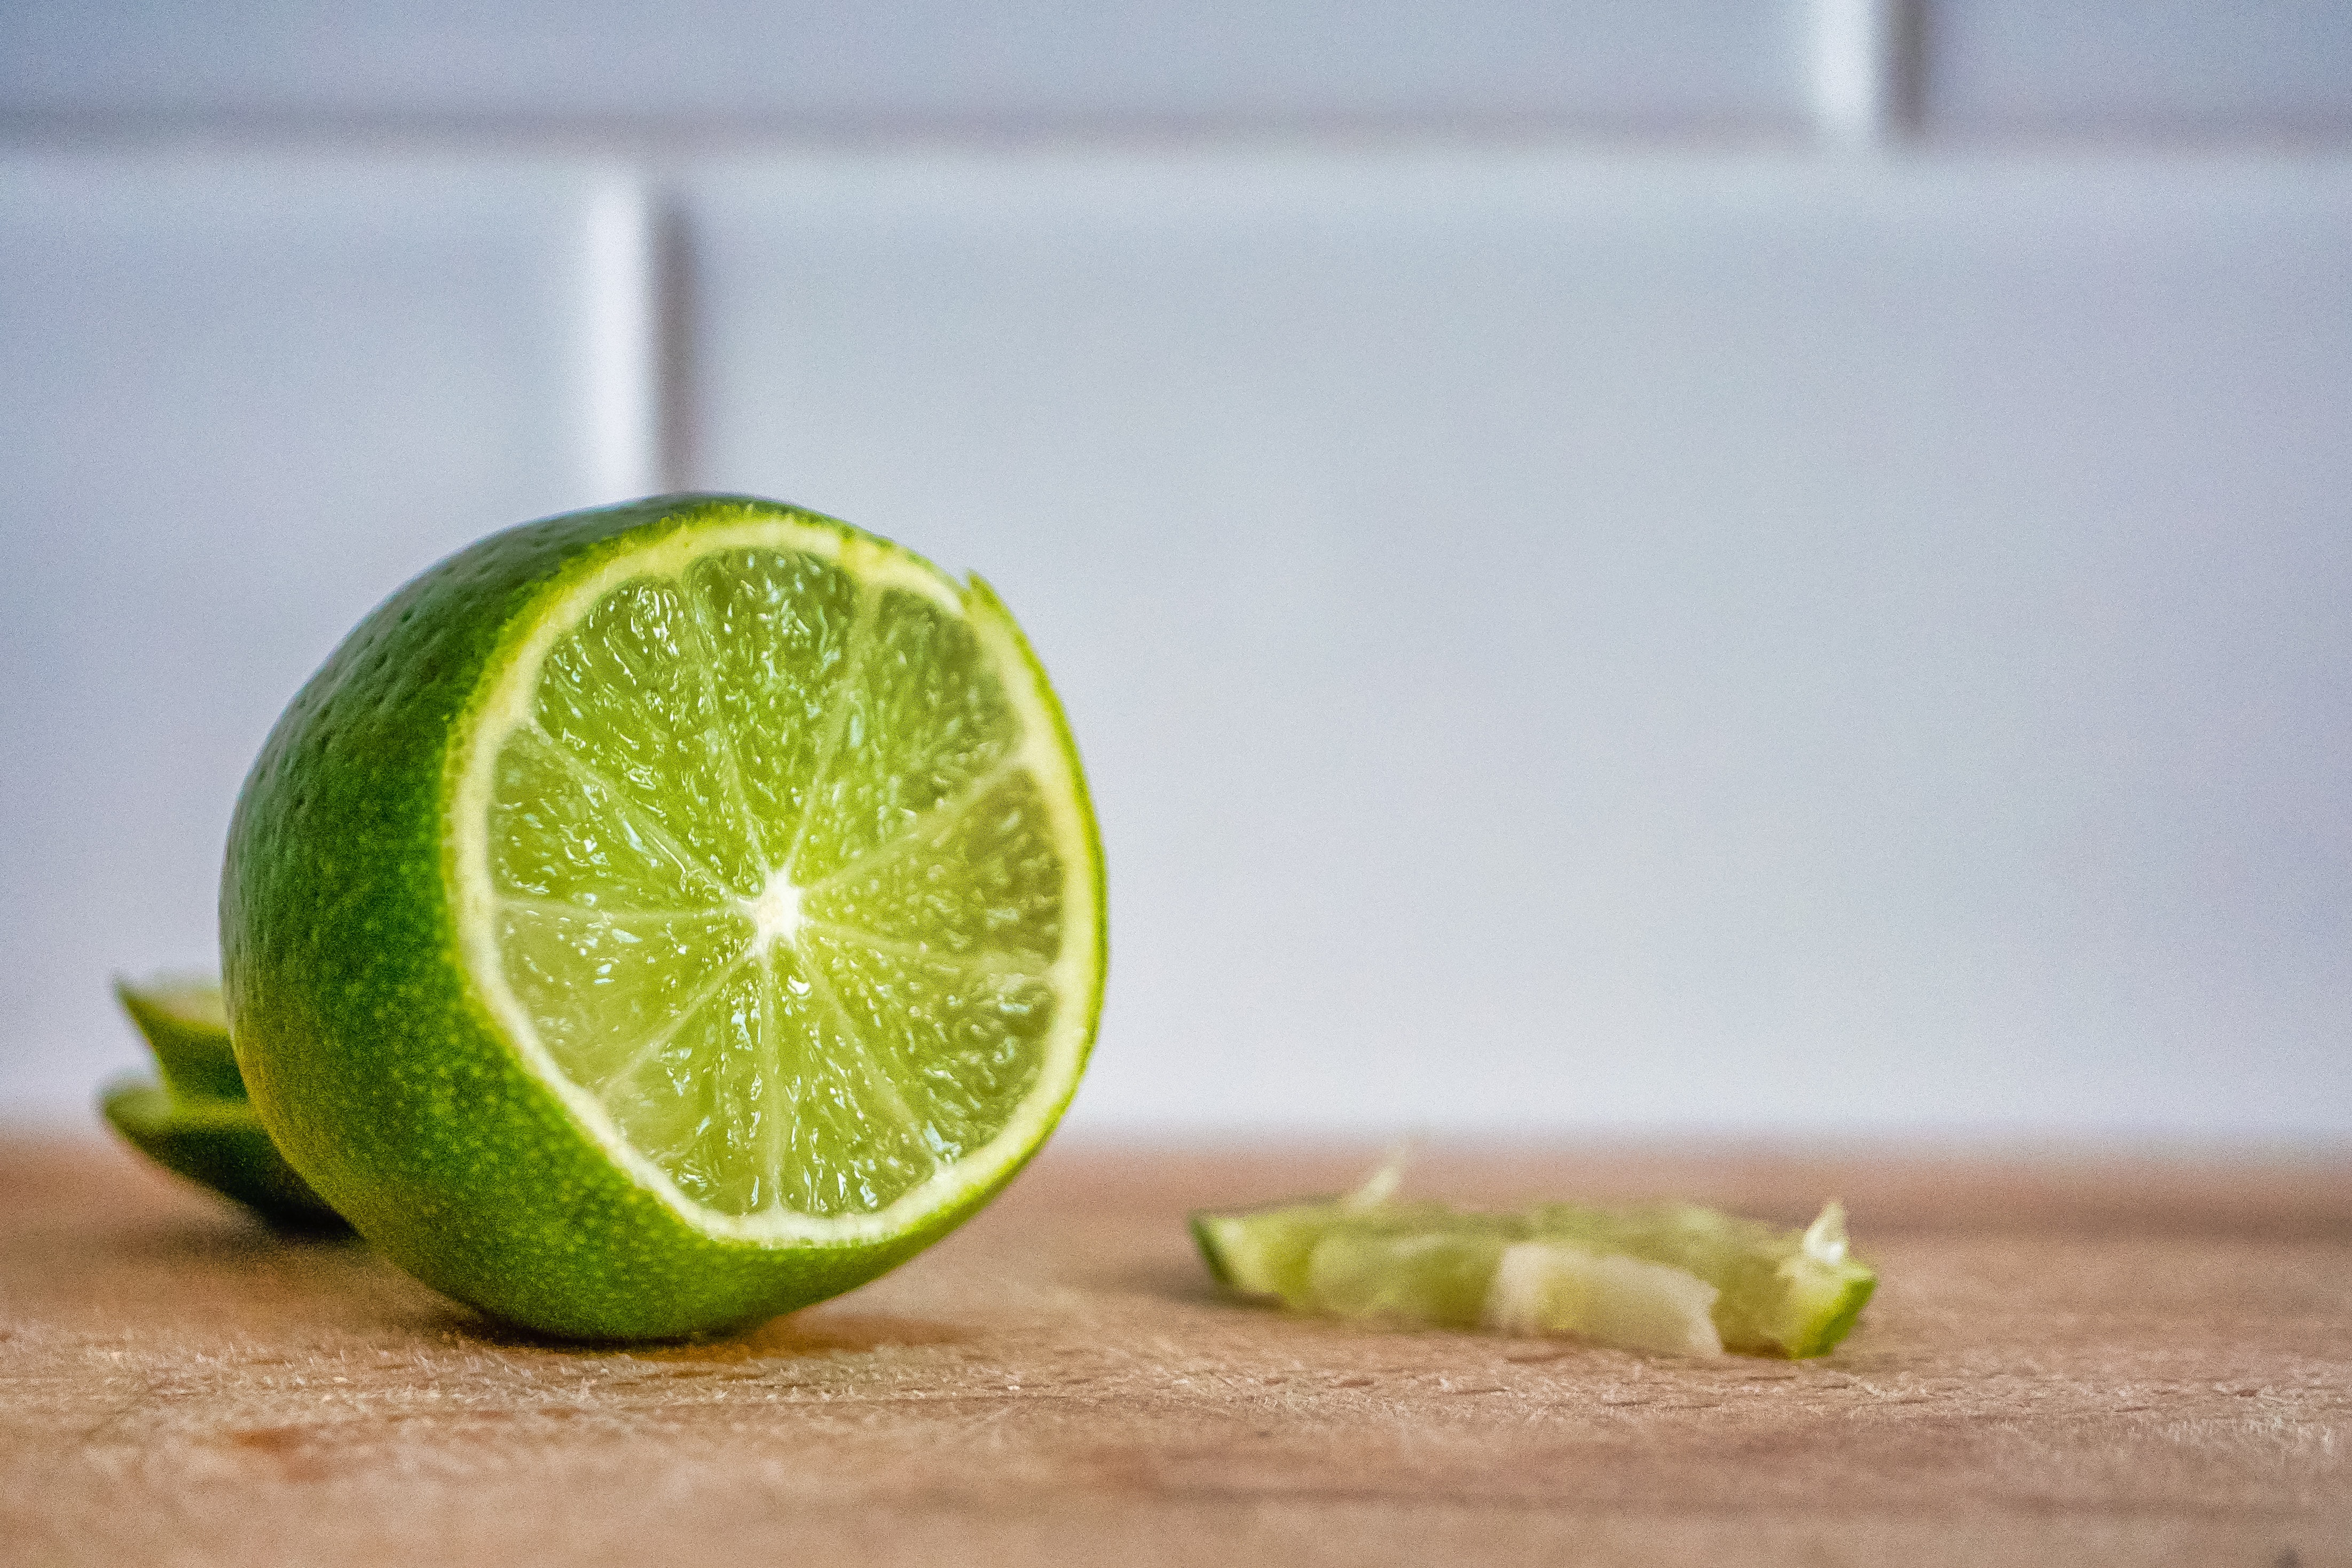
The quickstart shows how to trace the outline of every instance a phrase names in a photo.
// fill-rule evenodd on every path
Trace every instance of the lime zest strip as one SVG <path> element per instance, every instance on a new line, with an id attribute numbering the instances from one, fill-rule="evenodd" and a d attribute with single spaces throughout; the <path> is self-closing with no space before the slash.
<path id="1" fill-rule="evenodd" d="M 113 984 L 117 999 L 153 1053 L 165 1088 L 176 1096 L 245 1099 L 247 1089 L 234 1056 L 220 987 L 213 978 L 193 975 L 169 975 L 137 982 L 118 977 Z"/>
<path id="2" fill-rule="evenodd" d="M 1359 1185 L 1339 1200 L 1342 1207 L 1350 1210 L 1374 1210 L 1390 1200 L 1401 1185 L 1404 1176 L 1420 1151 L 1421 1140 L 1417 1137 L 1403 1140 L 1392 1146 L 1381 1164 L 1375 1166 Z"/>
<path id="3" fill-rule="evenodd" d="M 1835 1266 L 1845 1261 L 1849 1250 L 1843 1206 L 1837 1199 L 1831 1199 L 1803 1233 L 1800 1242 L 1802 1254 L 1809 1260 L 1825 1266 Z"/>

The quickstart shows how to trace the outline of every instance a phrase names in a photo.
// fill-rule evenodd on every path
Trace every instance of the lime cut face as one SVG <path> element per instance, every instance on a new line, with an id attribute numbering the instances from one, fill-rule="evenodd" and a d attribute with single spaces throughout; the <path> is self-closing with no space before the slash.
<path id="1" fill-rule="evenodd" d="M 961 585 L 883 541 L 791 517 L 767 517 L 667 535 L 601 563 L 521 628 L 481 704 L 463 761 L 453 838 L 461 942 L 475 981 L 520 1052 L 613 1157 L 707 1233 L 761 1239 L 845 1239 L 891 1235 L 1025 1157 L 1066 1102 L 1084 1059 L 1101 963 L 1096 858 L 1081 781 L 1035 664 L 985 584 Z"/>

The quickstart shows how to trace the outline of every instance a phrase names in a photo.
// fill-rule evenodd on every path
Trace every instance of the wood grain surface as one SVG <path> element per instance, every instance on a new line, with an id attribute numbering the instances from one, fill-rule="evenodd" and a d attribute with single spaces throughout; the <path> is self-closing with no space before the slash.
<path id="1" fill-rule="evenodd" d="M 2325 1159 L 2233 1163 L 1632 1149 L 1433 1153 L 1410 1190 L 1457 1197 L 1691 1196 L 1795 1221 L 1835 1193 L 1885 1283 L 1855 1337 L 1825 1362 L 1675 1361 L 1554 1343 L 1349 1328 L 1223 1302 L 1207 1288 L 1181 1225 L 1187 1207 L 1335 1189 L 1361 1171 L 1367 1151 L 1262 1153 L 1056 1147 L 978 1221 L 885 1281 L 732 1341 L 619 1351 L 537 1343 L 503 1333 L 402 1277 L 355 1244 L 283 1240 L 98 1143 L 0 1143 L 0 1559 L 9 1563 L 955 1564 L 1540 1563 L 2352 1565 L 2352 1163 Z"/>

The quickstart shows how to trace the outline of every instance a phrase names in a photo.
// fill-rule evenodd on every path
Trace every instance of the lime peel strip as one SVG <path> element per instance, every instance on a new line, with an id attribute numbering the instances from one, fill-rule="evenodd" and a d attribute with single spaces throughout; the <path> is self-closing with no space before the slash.
<path id="1" fill-rule="evenodd" d="M 1412 1326 L 1475 1327 L 1507 1334 L 1571 1336 L 1622 1348 L 1705 1357 L 1733 1352 L 1801 1358 L 1827 1354 L 1848 1333 L 1876 1286 L 1875 1271 L 1849 1257 L 1843 1206 L 1832 1199 L 1801 1233 L 1689 1206 L 1612 1208 L 1551 1204 L 1496 1215 L 1393 1200 L 1408 1151 L 1400 1149 L 1348 1196 L 1247 1211 L 1195 1213 L 1191 1228 L 1212 1276 L 1232 1293 L 1306 1312 Z"/>

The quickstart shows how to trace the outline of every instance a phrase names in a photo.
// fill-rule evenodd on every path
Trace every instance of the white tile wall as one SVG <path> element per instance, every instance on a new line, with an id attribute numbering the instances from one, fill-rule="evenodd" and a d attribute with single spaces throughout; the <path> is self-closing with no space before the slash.
<path id="1" fill-rule="evenodd" d="M 1927 120 L 1935 130 L 1971 135 L 2193 133 L 2231 139 L 2321 137 L 2338 142 L 2352 130 L 2352 6 L 2336 0 L 1936 0 L 1927 26 Z"/>
<path id="2" fill-rule="evenodd" d="M 1793 162 L 1482 156 L 817 159 L 741 168 L 697 184 L 706 481 L 799 497 L 991 573 L 1058 675 L 1092 768 L 1112 867 L 1117 982 L 1082 1115 L 1098 1124 L 1318 1123 L 2091 1125 L 2271 1132 L 2352 1129 L 2352 727 L 2346 725 L 2352 590 L 2352 168 L 2275 163 L 1972 162 L 1843 170 Z"/>
<path id="3" fill-rule="evenodd" d="M 652 487 L 646 472 L 627 470 L 626 323 L 596 315 L 632 232 L 632 188 L 591 170 L 389 162 L 16 158 L 0 170 L 0 1108 L 79 1109 L 102 1071 L 134 1055 L 105 991 L 110 972 L 214 962 L 214 894 L 228 814 L 241 777 L 277 712 L 352 622 L 401 580 L 481 532 L 520 518 Z"/>
<path id="4" fill-rule="evenodd" d="M 83 0 L 17 0 L 0 11 L 0 99 L 15 114 L 118 118 L 212 116 L 270 121 L 307 114 L 395 120 L 862 127 L 1202 123 L 1494 124 L 1517 121 L 1728 131 L 1802 124 L 1805 86 L 1801 0 L 1218 0 L 1212 4 L 1091 5 L 1067 0 L 973 5 L 945 0 L 712 0 L 689 7 L 513 0 L 495 7 L 453 0 L 323 7 L 199 0 L 108 5 Z"/>
<path id="5" fill-rule="evenodd" d="M 216 855 L 237 779 L 279 705 L 366 606 L 442 552 L 500 523 L 686 478 L 790 495 L 995 577 L 1057 673 L 1096 776 L 1112 858 L 1117 966 L 1101 1058 L 1076 1115 L 1093 1126 L 1665 1124 L 2352 1134 L 2352 155 L 2344 9 L 2303 4 L 2019 6 L 1999 0 L 1233 7 L 701 5 L 690 10 L 24 3 L 0 13 L 0 1116 L 76 1119 L 131 1045 L 102 995 L 110 970 L 209 961 Z"/>

